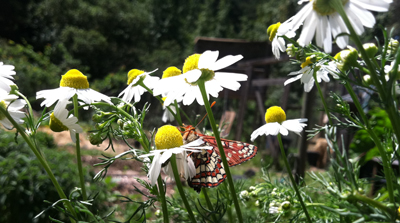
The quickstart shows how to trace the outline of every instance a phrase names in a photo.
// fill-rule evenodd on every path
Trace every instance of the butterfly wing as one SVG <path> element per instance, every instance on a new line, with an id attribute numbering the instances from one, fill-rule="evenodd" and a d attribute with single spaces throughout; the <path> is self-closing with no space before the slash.
<path id="1" fill-rule="evenodd" d="M 238 141 L 234 141 L 225 139 L 221 139 L 221 142 L 224 149 L 226 155 L 227 161 L 230 167 L 238 165 L 249 160 L 253 158 L 257 153 L 258 148 L 255 146 L 251 144 L 245 143 Z M 206 142 L 211 146 L 215 148 L 216 153 L 220 156 L 219 150 L 215 138 L 216 137 L 199 134 L 203 139 Z"/>
<path id="2" fill-rule="evenodd" d="M 196 170 L 196 174 L 193 178 L 188 180 L 188 185 L 199 193 L 202 187 L 209 187 L 207 188 L 215 187 L 222 183 L 226 178 L 226 176 L 222 161 L 219 155 L 214 148 L 210 150 L 203 150 L 198 153 L 191 153 L 191 157 L 194 163 Z M 205 145 L 210 146 L 214 145 L 209 145 L 205 141 Z"/>

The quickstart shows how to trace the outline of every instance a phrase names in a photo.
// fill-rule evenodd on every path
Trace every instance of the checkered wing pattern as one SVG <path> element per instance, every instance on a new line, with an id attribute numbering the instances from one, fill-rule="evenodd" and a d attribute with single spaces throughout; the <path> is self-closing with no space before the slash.
<path id="1" fill-rule="evenodd" d="M 207 187 L 209 188 L 218 186 L 221 183 L 226 179 L 226 176 L 222 161 L 218 153 L 216 153 L 215 149 L 210 150 L 203 150 L 199 153 L 192 153 L 191 156 L 196 168 L 196 175 L 192 179 L 188 180 L 188 184 L 199 193 L 202 187 Z M 206 146 L 209 143 L 205 142 Z"/>
<path id="2" fill-rule="evenodd" d="M 253 158 L 257 153 L 258 148 L 256 146 L 238 141 L 227 140 L 225 139 L 221 139 L 221 142 L 225 152 L 227 159 L 228 163 L 230 167 L 238 165 L 249 160 Z M 215 137 L 198 134 L 201 138 L 211 146 L 213 146 L 215 151 L 218 155 L 220 155 L 219 151 Z"/>

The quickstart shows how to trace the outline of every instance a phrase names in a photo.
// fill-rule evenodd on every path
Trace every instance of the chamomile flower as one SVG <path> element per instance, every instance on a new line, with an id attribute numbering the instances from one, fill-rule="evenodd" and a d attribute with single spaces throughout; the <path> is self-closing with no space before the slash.
<path id="1" fill-rule="evenodd" d="M 91 104 L 91 103 L 103 100 L 104 101 L 111 104 L 111 99 L 107 96 L 89 88 L 89 83 L 86 76 L 82 74 L 79 70 L 71 69 L 61 77 L 60 86 L 59 88 L 48 90 L 44 90 L 37 92 L 36 97 L 38 99 L 42 98 L 46 99 L 41 103 L 41 106 L 51 107 L 56 101 L 67 100 L 71 99 L 75 95 L 86 104 Z M 89 109 L 86 106 L 85 109 Z"/>
<path id="2" fill-rule="evenodd" d="M 336 66 L 335 62 L 331 61 L 326 65 L 321 62 L 317 62 L 314 56 L 306 57 L 306 61 L 301 64 L 301 70 L 289 73 L 288 76 L 296 75 L 296 76 L 285 81 L 284 83 L 285 87 L 288 84 L 300 79 L 301 83 L 305 84 L 304 85 L 304 91 L 306 92 L 310 92 L 314 85 L 315 80 L 314 79 L 313 75 L 314 71 L 314 69 L 318 69 L 316 72 L 316 77 L 319 84 L 323 79 L 325 82 L 329 82 L 330 80 L 328 73 L 332 75 L 335 79 L 339 78 L 337 74 L 338 70 Z"/>
<path id="3" fill-rule="evenodd" d="M 140 85 L 141 82 L 150 89 L 153 89 L 154 85 L 159 79 L 160 78 L 155 76 L 151 76 L 149 75 L 157 70 L 157 69 L 154 70 L 150 72 L 146 72 L 141 70 L 135 69 L 133 69 L 128 72 L 128 82 L 127 80 L 128 87 L 123 90 L 118 96 L 118 97 L 122 96 L 122 100 L 123 100 L 128 103 L 131 102 L 133 98 L 135 103 L 140 101 L 141 96 L 144 92 L 148 91 L 146 89 L 141 86 Z"/>
<path id="4" fill-rule="evenodd" d="M 184 105 L 189 105 L 193 103 L 195 98 L 200 105 L 205 105 L 198 85 L 198 81 L 204 81 L 207 97 L 210 95 L 214 97 L 218 97 L 218 93 L 225 88 L 236 91 L 241 87 L 238 81 L 247 81 L 247 75 L 243 74 L 223 72 L 215 72 L 233 64 L 244 57 L 240 55 L 233 56 L 229 55 L 217 60 L 219 53 L 218 51 L 206 51 L 202 54 L 195 54 L 188 57 L 185 61 L 183 68 L 183 74 L 177 76 L 161 79 L 154 89 L 154 95 L 168 95 L 165 105 L 168 105 L 175 100 L 180 101 L 181 99 Z"/>
<path id="5" fill-rule="evenodd" d="M 157 179 L 160 174 L 161 169 L 163 164 L 166 164 L 166 167 L 164 167 L 164 171 L 173 179 L 173 175 L 172 168 L 170 162 L 168 162 L 172 155 L 172 154 L 176 154 L 176 158 L 178 171 L 180 175 L 184 177 L 185 179 L 189 179 L 195 175 L 196 173 L 195 167 L 193 162 L 187 155 L 186 151 L 195 152 L 201 152 L 201 149 L 213 149 L 209 146 L 200 146 L 205 143 L 200 138 L 190 143 L 184 145 L 182 135 L 176 127 L 170 125 L 166 125 L 158 129 L 155 139 L 156 150 L 152 150 L 147 154 L 139 156 L 139 158 L 148 158 L 149 156 L 153 156 L 153 160 L 149 168 L 148 177 L 152 185 L 155 185 Z"/>
<path id="6" fill-rule="evenodd" d="M 0 90 L 3 90 L 7 92 L 10 92 L 11 88 L 10 86 L 15 84 L 14 82 L 9 79 L 15 79 L 11 76 L 16 74 L 16 72 L 14 70 L 15 67 L 12 65 L 4 65 L 3 62 L 0 62 Z"/>
<path id="7" fill-rule="evenodd" d="M 301 46 L 304 46 L 310 43 L 315 34 L 316 37 L 316 44 L 324 49 L 325 52 L 330 53 L 332 50 L 332 37 L 336 38 L 336 42 L 341 49 L 345 48 L 348 44 L 348 35 L 337 36 L 342 33 L 349 33 L 349 32 L 343 20 L 338 13 L 332 6 L 333 0 L 300 0 L 299 4 L 306 2 L 308 3 L 295 15 L 291 18 L 289 22 L 291 30 L 296 31 L 303 23 L 303 28 L 298 41 Z M 370 28 L 374 26 L 376 21 L 373 14 L 369 11 L 383 12 L 387 11 L 392 0 L 341 0 L 345 11 L 356 33 L 360 36 L 364 31 L 364 26 Z"/>
<path id="8" fill-rule="evenodd" d="M 22 109 L 26 104 L 25 100 L 19 99 L 18 98 L 18 96 L 9 94 L 5 91 L 0 91 L 0 106 L 7 111 L 10 115 L 18 124 L 21 124 L 25 121 L 21 119 L 25 117 L 25 113 L 19 110 Z M 0 123 L 7 129 L 11 130 L 13 127 L 13 125 L 7 118 L 4 114 L 0 112 Z"/>
<path id="9" fill-rule="evenodd" d="M 264 135 L 276 135 L 279 133 L 283 135 L 288 135 L 288 132 L 291 131 L 299 135 L 300 133 L 307 124 L 303 123 L 308 120 L 304 118 L 300 119 L 286 120 L 286 115 L 282 108 L 277 106 L 273 106 L 266 110 L 265 118 L 266 124 L 255 130 L 251 135 L 251 141 L 253 141 L 259 136 Z"/>
<path id="10" fill-rule="evenodd" d="M 295 32 L 294 32 L 290 30 L 290 26 L 288 25 L 288 21 L 281 24 L 280 22 L 279 22 L 268 27 L 267 33 L 272 44 L 272 51 L 276 58 L 277 59 L 281 58 L 280 57 L 280 52 L 285 52 L 286 50 L 285 40 L 280 36 L 287 36 L 288 38 L 292 38 L 295 36 Z"/>
<path id="11" fill-rule="evenodd" d="M 76 142 L 76 133 L 82 133 L 83 129 L 77 124 L 78 119 L 71 114 L 68 118 L 68 111 L 65 106 L 69 103 L 67 100 L 60 100 L 56 105 L 54 110 L 52 114 L 50 116 L 50 129 L 55 132 L 60 132 L 64 131 L 69 130 L 71 138 L 74 143 Z"/>

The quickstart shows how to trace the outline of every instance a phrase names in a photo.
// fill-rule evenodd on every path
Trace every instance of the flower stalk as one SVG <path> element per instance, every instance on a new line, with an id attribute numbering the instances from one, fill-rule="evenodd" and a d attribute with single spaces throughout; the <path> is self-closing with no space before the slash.
<path id="1" fill-rule="evenodd" d="M 292 171 L 287 160 L 287 158 L 284 149 L 280 133 L 277 134 L 279 135 L 277 135 L 281 151 L 281 154 L 285 164 L 288 174 L 294 188 L 302 207 L 305 214 L 308 222 L 311 223 L 312 223 L 311 219 L 304 203 L 298 188 L 294 178 L 292 174 Z"/>
<path id="2" fill-rule="evenodd" d="M 83 172 L 81 156 L 80 145 L 79 133 L 76 133 L 76 153 L 78 169 L 80 182 L 80 186 L 82 190 L 82 196 L 83 200 L 87 201 L 87 196 L 86 189 Z M 74 113 L 74 115 L 77 119 L 79 115 L 78 108 L 79 104 L 78 103 L 77 95 L 75 94 L 73 97 Z"/>
<path id="3" fill-rule="evenodd" d="M 190 218 L 191 222 L 196 223 L 196 221 L 191 208 L 189 204 L 185 194 L 180 180 L 180 176 L 178 172 L 176 161 L 176 155 L 174 154 L 171 155 L 170 161 L 172 168 L 176 184 L 177 187 L 183 202 L 185 206 L 189 216 L 189 220 Z"/>
<path id="4" fill-rule="evenodd" d="M 157 182 L 159 190 L 159 193 L 161 197 L 162 208 L 163 212 L 163 216 L 164 222 L 169 223 L 169 219 L 167 205 L 166 201 L 164 188 L 164 184 L 162 180 L 161 175 L 160 175 L 157 180 L 159 182 Z"/>
<path id="5" fill-rule="evenodd" d="M 223 147 L 221 141 L 218 129 L 216 126 L 214 117 L 207 96 L 204 80 L 200 79 L 197 81 L 199 87 L 204 101 L 204 105 L 206 109 L 210 123 L 211 126 L 217 143 L 221 158 L 222 159 L 226 174 L 228 183 L 232 198 L 233 201 L 235 206 L 236 212 L 238 218 L 238 222 L 242 223 L 243 219 L 239 204 L 237 197 L 229 167 Z"/>

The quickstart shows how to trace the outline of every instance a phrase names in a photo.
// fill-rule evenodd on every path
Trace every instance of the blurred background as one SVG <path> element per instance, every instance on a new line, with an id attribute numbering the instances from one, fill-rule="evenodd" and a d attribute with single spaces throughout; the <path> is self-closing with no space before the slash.
<path id="1" fill-rule="evenodd" d="M 170 66 L 175 66 L 181 69 L 185 58 L 201 48 L 199 39 L 214 40 L 221 42 L 229 42 L 264 43 L 266 47 L 259 48 L 257 61 L 265 61 L 255 70 L 254 79 L 273 79 L 286 78 L 289 72 L 299 70 L 299 66 L 277 61 L 272 56 L 266 31 L 269 25 L 287 20 L 301 8 L 295 0 L 252 0 L 248 1 L 234 0 L 198 0 L 194 1 L 180 0 L 81 0 L 2 0 L 0 10 L 0 60 L 5 64 L 14 65 L 17 73 L 15 80 L 21 92 L 27 96 L 36 111 L 41 112 L 40 101 L 35 100 L 36 91 L 58 87 L 61 75 L 70 69 L 78 69 L 89 77 L 90 87 L 109 96 L 116 96 L 126 87 L 127 73 L 130 69 L 139 69 L 147 71 L 159 69 L 155 74 L 160 77 L 165 69 Z M 33 155 L 22 145 L 3 141 L 13 137 L 12 133 L 2 131 L 3 137 L 0 148 L 0 222 L 32 222 L 32 217 L 47 207 L 43 200 L 56 201 L 57 197 L 55 192 L 46 192 L 53 187 L 42 170 L 30 171 L 37 167 Z M 237 119 L 231 119 L 232 125 L 225 138 L 249 142 L 250 133 L 263 124 L 260 117 L 264 115 L 260 107 L 267 108 L 274 105 L 282 105 L 283 85 L 279 84 L 250 87 L 246 90 L 248 94 L 244 105 L 240 97 L 221 92 L 214 109 L 216 118 L 220 119 L 228 111 L 234 112 L 240 119 L 240 108 L 244 108 L 245 117 L 240 125 L 241 131 L 237 131 Z M 381 27 L 398 28 L 393 33 L 398 39 L 400 22 L 395 13 L 400 11 L 400 2 L 395 0 L 388 13 L 374 13 L 378 24 L 372 29 L 366 29 L 364 40 L 375 41 L 374 36 L 382 39 Z M 294 82 L 286 95 L 287 113 L 288 118 L 301 117 L 303 101 L 303 87 Z M 163 110 L 160 104 L 150 94 L 145 93 L 136 107 L 141 109 L 146 101 L 152 104 L 144 127 L 149 130 L 160 127 Z M 250 169 L 255 172 L 272 161 L 267 152 L 268 144 L 265 139 L 259 141 L 260 154 L 246 165 L 239 167 L 235 174 L 241 176 Z M 52 162 L 58 163 L 61 151 L 67 158 L 72 152 L 54 142 L 53 136 L 44 134 L 41 138 L 45 150 L 56 151 Z M 204 108 L 194 105 L 183 108 L 191 118 L 205 115 Z M 287 147 L 296 153 L 298 145 L 297 137 L 289 136 Z M 87 130 L 93 128 L 90 114 L 82 114 L 87 123 L 83 124 Z M 33 207 L 19 217 L 25 217 L 17 221 L 12 217 L 21 212 L 21 207 Z M 102 150 L 87 150 L 85 155 L 93 157 L 101 156 Z M 117 186 L 109 180 L 109 185 L 93 185 L 102 189 Z M 309 112 L 320 112 L 321 106 L 315 103 Z M 321 123 L 321 115 L 316 115 L 310 123 Z M 79 184 L 70 182 L 67 191 Z M 88 161 L 87 165 L 90 173 L 93 161 Z M 73 158 L 62 160 L 73 164 Z M 243 62 L 255 62 L 244 57 Z M 44 217 L 35 221 L 48 221 Z M 130 169 L 130 164 L 120 168 Z M 61 175 L 69 171 L 59 170 Z M 115 193 L 110 189 L 103 193 Z M 255 87 L 259 95 L 255 96 Z M 238 54 L 244 49 L 238 49 Z M 54 165 L 56 169 L 61 167 Z"/>

